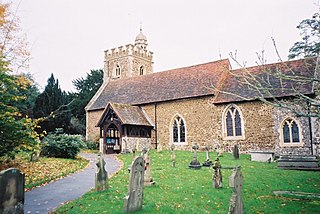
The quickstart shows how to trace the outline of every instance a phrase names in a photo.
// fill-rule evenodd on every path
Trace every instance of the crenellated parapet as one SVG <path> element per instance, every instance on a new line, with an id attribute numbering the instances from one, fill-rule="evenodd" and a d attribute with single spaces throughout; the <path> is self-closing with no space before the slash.
<path id="1" fill-rule="evenodd" d="M 140 46 L 129 44 L 128 45 L 122 46 L 120 46 L 116 48 L 109 49 L 105 51 L 105 59 L 106 61 L 117 58 L 122 57 L 132 56 L 144 58 L 150 60 L 152 60 L 153 56 L 153 52 L 147 50 L 139 47 Z"/>

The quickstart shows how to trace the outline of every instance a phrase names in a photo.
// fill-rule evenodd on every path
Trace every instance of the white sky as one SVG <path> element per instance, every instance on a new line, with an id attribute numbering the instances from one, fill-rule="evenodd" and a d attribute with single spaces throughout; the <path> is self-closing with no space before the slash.
<path id="1" fill-rule="evenodd" d="M 289 48 L 300 39 L 299 32 L 296 27 L 301 20 L 311 17 L 318 9 L 316 0 L 195 0 L 98 0 L 14 0 L 13 5 L 16 6 L 20 3 L 17 15 L 20 17 L 22 29 L 26 32 L 31 52 L 30 72 L 34 75 L 35 80 L 43 89 L 51 73 L 59 80 L 62 89 L 68 91 L 73 90 L 72 80 L 85 76 L 90 70 L 103 68 L 104 50 L 135 42 L 135 37 L 139 32 L 140 22 L 142 22 L 143 32 L 147 37 L 149 45 L 147 49 L 154 52 L 154 71 L 160 71 L 218 60 L 229 57 L 229 53 L 237 51 L 238 61 L 247 62 L 248 66 L 255 65 L 257 58 L 255 53 L 265 50 L 265 58 L 269 63 L 276 62 L 277 58 L 272 44 L 271 37 L 275 38 L 280 56 L 286 61 Z"/>

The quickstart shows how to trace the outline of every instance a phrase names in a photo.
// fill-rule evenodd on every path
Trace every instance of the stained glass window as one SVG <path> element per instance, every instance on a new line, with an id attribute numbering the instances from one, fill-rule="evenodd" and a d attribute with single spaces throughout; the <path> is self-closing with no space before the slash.
<path id="1" fill-rule="evenodd" d="M 227 130 L 227 136 L 233 136 L 233 127 L 232 116 L 230 111 L 228 111 L 226 120 Z"/>
<path id="2" fill-rule="evenodd" d="M 283 128 L 283 133 L 284 143 L 290 143 L 290 132 L 288 123 L 286 122 Z"/>
<path id="3" fill-rule="evenodd" d="M 242 130 L 242 119 L 239 110 L 233 106 L 232 106 L 226 111 L 225 124 L 225 131 L 228 137 L 235 136 L 241 136 L 243 135 Z"/>
<path id="4" fill-rule="evenodd" d="M 293 143 L 298 143 L 300 142 L 299 135 L 299 129 L 297 124 L 294 120 L 292 123 L 292 139 Z"/>
<path id="5" fill-rule="evenodd" d="M 180 117 L 178 116 L 174 119 L 173 128 L 173 142 L 176 143 L 184 143 L 186 138 L 186 132 L 184 120 Z"/>
<path id="6" fill-rule="evenodd" d="M 298 124 L 293 119 L 287 118 L 283 123 L 282 131 L 283 133 L 283 143 L 288 144 L 296 143 L 300 143 L 300 133 Z"/>

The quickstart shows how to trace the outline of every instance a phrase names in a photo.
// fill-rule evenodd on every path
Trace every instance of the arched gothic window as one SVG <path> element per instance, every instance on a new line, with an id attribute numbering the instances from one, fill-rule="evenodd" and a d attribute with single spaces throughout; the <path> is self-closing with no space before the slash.
<path id="1" fill-rule="evenodd" d="M 240 110 L 234 105 L 229 105 L 225 110 L 223 114 L 223 135 L 225 139 L 237 140 L 244 139 L 244 129 L 242 116 Z"/>
<path id="2" fill-rule="evenodd" d="M 281 131 L 281 141 L 282 145 L 287 146 L 298 145 L 302 144 L 301 143 L 300 129 L 298 124 L 295 120 L 291 118 L 287 118 L 282 122 Z"/>
<path id="3" fill-rule="evenodd" d="M 173 143 L 185 143 L 186 141 L 186 132 L 185 123 L 183 119 L 179 116 L 176 116 L 173 121 L 172 130 Z"/>
<path id="4" fill-rule="evenodd" d="M 115 76 L 120 76 L 121 72 L 120 66 L 118 65 L 117 64 L 115 72 Z"/>
<path id="5" fill-rule="evenodd" d="M 140 70 L 140 75 L 144 75 L 144 69 L 142 65 L 139 70 Z"/>

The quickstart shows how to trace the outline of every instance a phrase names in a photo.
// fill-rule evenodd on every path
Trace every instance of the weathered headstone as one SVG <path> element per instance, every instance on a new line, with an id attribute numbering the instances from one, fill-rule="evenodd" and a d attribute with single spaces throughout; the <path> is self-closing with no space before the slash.
<path id="1" fill-rule="evenodd" d="M 174 151 L 175 147 L 174 145 L 171 145 L 171 157 L 172 167 L 175 167 L 176 162 L 176 158 L 175 149 Z"/>
<path id="2" fill-rule="evenodd" d="M 239 149 L 237 144 L 235 144 L 233 148 L 233 155 L 234 159 L 239 159 Z"/>
<path id="3" fill-rule="evenodd" d="M 19 171 L 20 170 L 13 168 L 9 168 L 11 169 L 4 170 L 0 172 L 0 213 L 3 214 L 23 214 L 24 212 L 24 191 L 25 183 L 24 174 Z"/>
<path id="4" fill-rule="evenodd" d="M 213 183 L 213 187 L 216 188 L 222 188 L 222 178 L 221 169 L 221 165 L 219 161 L 219 158 L 217 157 L 214 162 L 213 165 L 213 179 L 212 177 Z"/>
<path id="5" fill-rule="evenodd" d="M 199 149 L 199 146 L 197 145 L 193 145 L 192 148 L 194 150 L 194 154 L 193 159 L 190 163 L 189 166 L 189 168 L 194 169 L 199 169 L 201 168 L 201 164 L 200 163 L 197 159 L 197 149 Z"/>
<path id="6" fill-rule="evenodd" d="M 151 168 L 150 161 L 151 163 L 149 156 L 149 150 L 146 150 L 145 154 L 144 155 L 145 166 L 144 183 L 145 186 L 151 186 L 155 184 L 155 182 L 151 176 Z"/>
<path id="7" fill-rule="evenodd" d="M 206 153 L 206 161 L 202 164 L 203 166 L 208 167 L 212 166 L 212 161 L 210 159 L 209 153 L 210 147 L 208 146 L 205 147 Z"/>
<path id="8" fill-rule="evenodd" d="M 130 172 L 129 189 L 128 194 L 124 199 L 124 212 L 128 213 L 129 212 L 133 212 L 141 209 L 142 208 L 143 198 L 143 192 L 144 176 L 145 166 L 144 161 L 142 157 L 138 157 L 133 161 Z"/>
<path id="9" fill-rule="evenodd" d="M 108 175 L 106 170 L 105 169 L 105 165 L 106 163 L 100 154 L 99 156 L 97 164 L 96 162 L 97 170 L 97 171 L 95 175 L 95 190 L 98 191 L 102 191 L 108 189 Z"/>
<path id="10" fill-rule="evenodd" d="M 241 170 L 241 167 L 235 167 L 232 174 L 229 178 L 229 185 L 232 189 L 233 191 L 232 195 L 230 199 L 229 211 L 227 212 L 230 214 L 242 214 L 244 213 L 242 199 L 241 195 L 241 191 L 243 183 L 243 178 Z"/>
<path id="11" fill-rule="evenodd" d="M 224 154 L 223 149 L 219 149 L 217 153 L 218 158 L 219 157 L 223 157 Z"/>

